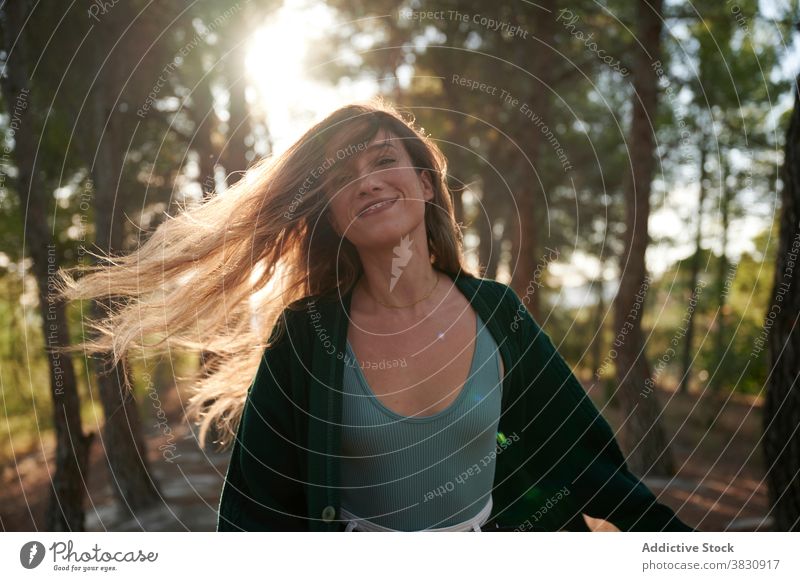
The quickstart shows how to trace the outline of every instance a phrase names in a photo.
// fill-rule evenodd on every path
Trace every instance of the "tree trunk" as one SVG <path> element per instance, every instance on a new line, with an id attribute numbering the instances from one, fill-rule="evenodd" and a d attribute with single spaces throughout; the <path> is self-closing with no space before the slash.
<path id="1" fill-rule="evenodd" d="M 722 231 L 721 252 L 718 262 L 717 285 L 717 296 L 719 308 L 715 338 L 716 365 L 718 380 L 712 383 L 712 393 L 719 397 L 723 382 L 728 379 L 724 371 L 724 359 L 727 312 L 727 292 L 726 282 L 728 275 L 729 263 L 727 255 L 727 247 L 730 225 L 730 205 L 731 195 L 726 183 L 729 168 L 724 156 L 721 157 L 720 190 L 721 196 L 720 207 Z"/>
<path id="2" fill-rule="evenodd" d="M 199 178 L 204 201 L 214 195 L 216 189 L 215 180 L 215 168 L 218 156 L 212 137 L 218 125 L 218 119 L 213 107 L 213 97 L 211 90 L 209 73 L 203 75 L 192 95 L 194 105 L 191 111 L 195 125 L 194 142 L 194 147 L 198 157 L 198 162 L 200 173 Z"/>
<path id="3" fill-rule="evenodd" d="M 489 176 L 482 176 L 481 200 L 478 205 L 476 224 L 479 238 L 478 253 L 480 266 L 483 270 L 482 276 L 495 279 L 501 251 L 500 239 L 495 235 L 495 226 L 502 213 L 497 203 L 499 197 L 493 194 L 493 182 Z"/>
<path id="4" fill-rule="evenodd" d="M 702 138 L 700 148 L 700 173 L 697 217 L 698 221 L 695 236 L 695 250 L 690 262 L 690 272 L 688 284 L 689 298 L 696 298 L 695 291 L 698 282 L 702 247 L 702 221 L 704 204 L 706 193 L 705 183 L 706 173 L 705 167 L 706 155 L 706 140 Z M 693 338 L 696 306 L 688 311 L 689 317 L 687 323 L 682 355 L 682 373 L 678 391 L 684 394 L 688 393 L 690 381 Z"/>
<path id="5" fill-rule="evenodd" d="M 135 516 L 136 512 L 159 501 L 160 491 L 150 475 L 147 451 L 143 443 L 140 420 L 134 395 L 129 386 L 126 359 L 109 369 L 107 365 L 113 353 L 99 355 L 104 365 L 103 369 L 97 369 L 97 378 L 105 419 L 103 434 L 110 472 L 110 481 L 118 501 L 118 516 L 123 519 Z M 131 56 L 118 48 L 114 59 L 102 65 L 102 57 L 98 63 L 98 79 L 93 88 L 91 99 L 96 157 L 91 166 L 94 187 L 95 243 L 102 252 L 114 254 L 123 251 L 124 219 L 121 200 L 126 197 L 119 190 L 124 162 L 123 145 L 128 145 L 122 134 L 122 115 L 114 110 L 114 104 L 123 91 L 124 78 L 129 68 L 124 59 Z M 120 36 L 125 16 L 124 11 L 116 7 L 97 30 L 99 44 L 108 47 Z M 110 307 L 113 296 L 92 303 L 93 317 L 102 318 Z"/>
<path id="6" fill-rule="evenodd" d="M 500 261 L 502 249 L 502 238 L 495 235 L 495 228 L 496 222 L 494 219 L 496 213 L 492 213 L 485 218 L 488 221 L 487 226 L 489 230 L 488 234 L 491 245 L 491 250 L 487 259 L 486 266 L 486 276 L 496 280 L 497 272 Z"/>
<path id="7" fill-rule="evenodd" d="M 528 308 L 535 320 L 542 321 L 541 302 L 541 290 L 545 281 L 542 270 L 548 262 L 540 255 L 541 235 L 547 225 L 544 200 L 547 192 L 539 190 L 539 182 L 535 176 L 526 175 L 522 178 L 523 186 L 517 181 L 515 191 L 520 223 L 514 237 L 518 242 L 512 257 L 512 275 L 511 286 L 521 297 L 528 296 Z M 536 50 L 536 58 L 531 59 L 523 44 L 519 44 L 517 64 L 531 66 L 533 78 L 540 80 L 526 100 L 532 110 L 546 124 L 551 123 L 550 88 L 556 84 L 552 74 L 556 69 L 552 47 L 556 45 L 556 18 L 544 17 L 537 19 L 533 33 Z M 524 126 L 522 143 L 529 154 L 534 167 L 540 166 L 547 145 L 544 133 L 532 123 Z M 558 12 L 558 3 L 554 0 L 544 0 L 537 4 L 552 15 Z M 518 262 L 514 269 L 514 259 Z"/>
<path id="8" fill-rule="evenodd" d="M 716 319 L 714 337 L 714 362 L 715 376 L 714 381 L 710 384 L 709 397 L 703 408 L 707 429 L 712 429 L 719 418 L 726 403 L 726 399 L 723 388 L 730 380 L 725 363 L 726 324 L 728 311 L 727 302 L 728 289 L 726 285 L 728 276 L 729 262 L 727 255 L 727 247 L 730 224 L 730 211 L 731 193 L 726 184 L 726 180 L 729 170 L 725 155 L 721 155 L 720 160 L 720 209 L 722 234 L 720 255 L 717 262 L 717 280 L 715 291 L 717 296 L 718 312 Z"/>
<path id="9" fill-rule="evenodd" d="M 48 357 L 56 443 L 55 466 L 45 526 L 47 531 L 83 531 L 85 515 L 83 505 L 86 494 L 85 483 L 88 478 L 88 455 L 94 433 L 84 434 L 81 423 L 79 394 L 71 356 L 54 353 L 50 349 L 67 346 L 69 342 L 68 320 L 64 303 L 49 303 L 49 284 L 59 267 L 58 254 L 48 231 L 49 197 L 35 166 L 38 135 L 34 104 L 30 102 L 29 67 L 24 28 L 28 16 L 27 3 L 11 2 L 3 6 L 3 37 L 6 44 L 6 75 L 2 77 L 2 92 L 10 118 L 10 124 L 15 144 L 14 155 L 18 174 L 15 185 L 25 219 L 25 244 L 32 261 L 37 284 L 42 326 Z"/>
<path id="10" fill-rule="evenodd" d="M 193 106 L 189 109 L 194 125 L 193 146 L 198 156 L 199 174 L 198 178 L 202 191 L 203 201 L 207 201 L 216 194 L 215 171 L 220 155 L 214 143 L 213 135 L 218 128 L 219 121 L 213 107 L 213 95 L 211 91 L 211 74 L 203 69 L 202 54 L 196 52 L 192 54 L 197 56 L 196 69 L 201 78 L 192 94 Z M 209 369 L 214 359 L 214 352 L 202 350 L 199 355 L 199 366 L 205 374 Z"/>
<path id="11" fill-rule="evenodd" d="M 600 273 L 598 277 L 592 281 L 596 290 L 597 302 L 594 315 L 594 321 L 595 337 L 590 347 L 591 351 L 592 389 L 596 386 L 598 382 L 602 382 L 601 388 L 608 403 L 613 405 L 616 401 L 613 397 L 613 390 L 610 388 L 611 382 L 606 381 L 601 378 L 601 371 L 603 364 L 602 355 L 604 351 L 604 321 L 606 306 L 604 292 L 605 285 L 603 275 L 605 268 L 605 258 L 600 256 Z"/>
<path id="12" fill-rule="evenodd" d="M 479 241 L 477 251 L 479 266 L 479 272 L 482 277 L 487 277 L 490 269 L 489 262 L 496 251 L 493 238 L 491 218 L 483 207 L 478 213 L 475 226 L 478 234 Z"/>
<path id="13" fill-rule="evenodd" d="M 600 374 L 600 370 L 603 363 L 601 359 L 603 351 L 603 320 L 605 312 L 604 280 L 603 275 L 605 262 L 604 257 L 600 257 L 600 274 L 593 282 L 596 288 L 597 304 L 595 309 L 594 326 L 596 336 L 591 346 L 592 368 L 592 376 L 597 379 Z"/>
<path id="14" fill-rule="evenodd" d="M 643 45 L 637 45 L 634 63 L 634 82 L 633 113 L 630 138 L 632 175 L 627 181 L 625 189 L 626 217 L 625 250 L 620 258 L 620 286 L 615 301 L 615 337 L 622 337 L 617 348 L 617 365 L 618 395 L 625 420 L 622 439 L 623 448 L 627 451 L 629 469 L 639 476 L 671 476 L 674 472 L 672 457 L 659 418 L 661 411 L 651 380 L 650 368 L 645 356 L 645 344 L 641 327 L 641 317 L 644 306 L 644 298 L 649 288 L 649 279 L 646 275 L 645 255 L 648 244 L 649 199 L 655 166 L 654 145 L 651 120 L 656 118 L 658 99 L 658 79 L 652 64 L 660 55 L 662 0 L 651 0 L 651 7 L 644 2 L 637 4 L 637 22 L 636 35 Z"/>
<path id="15" fill-rule="evenodd" d="M 233 84 L 229 86 L 229 98 L 230 116 L 228 122 L 228 129 L 227 142 L 223 151 L 227 178 L 227 185 L 232 186 L 242 178 L 249 165 L 247 155 L 249 148 L 244 140 L 250 135 L 251 126 L 245 96 L 246 80 L 242 77 L 235 80 Z"/>
<path id="16" fill-rule="evenodd" d="M 232 186 L 241 179 L 249 165 L 247 155 L 250 148 L 245 141 L 251 133 L 251 119 L 246 98 L 247 79 L 245 72 L 246 43 L 242 43 L 239 35 L 231 35 L 230 40 L 229 51 L 225 58 L 226 62 L 225 71 L 228 85 L 229 101 L 228 107 L 229 117 L 227 123 L 227 140 L 221 153 L 226 174 L 226 182 L 228 186 Z M 252 7 L 245 6 L 243 10 L 236 13 L 235 20 L 228 26 L 238 26 L 242 36 L 247 35 L 252 28 L 253 22 L 248 17 L 249 11 Z"/>
<path id="17" fill-rule="evenodd" d="M 797 146 L 800 141 L 800 94 L 795 83 L 795 104 L 786 136 L 785 159 L 782 171 L 783 190 L 780 234 L 773 288 L 768 313 L 776 313 L 768 342 L 771 373 L 768 382 L 763 418 L 764 432 L 763 444 L 770 511 L 776 531 L 800 531 L 800 416 L 800 389 L 797 384 L 800 373 L 800 331 L 797 326 L 800 309 L 800 284 L 794 275 L 800 239 L 800 151 Z M 800 83 L 800 75 L 795 82 Z"/>

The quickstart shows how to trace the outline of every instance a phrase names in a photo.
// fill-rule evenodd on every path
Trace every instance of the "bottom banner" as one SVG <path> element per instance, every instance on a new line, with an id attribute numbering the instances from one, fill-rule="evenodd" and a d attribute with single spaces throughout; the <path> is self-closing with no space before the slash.
<path id="1" fill-rule="evenodd" d="M 453 532 L 380 533 L 349 535 L 318 533 L 119 533 L 5 533 L 0 536 L 0 554 L 3 579 L 70 578 L 141 579 L 185 575 L 229 579 L 233 576 L 283 579 L 290 575 L 316 576 L 320 579 L 354 579 L 360 575 L 408 581 L 411 576 L 424 579 L 508 575 L 546 578 L 586 575 L 624 579 L 724 579 L 733 575 L 743 579 L 800 580 L 798 560 L 799 535 L 792 533 L 638 533 L 604 534 L 530 532 L 526 534 L 507 532 L 490 535 Z"/>

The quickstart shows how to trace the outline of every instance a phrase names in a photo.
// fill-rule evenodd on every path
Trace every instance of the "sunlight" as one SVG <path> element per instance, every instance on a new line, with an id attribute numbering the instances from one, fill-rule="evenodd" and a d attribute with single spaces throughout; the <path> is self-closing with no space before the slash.
<path id="1" fill-rule="evenodd" d="M 282 152 L 311 125 L 337 107 L 352 101 L 367 99 L 376 92 L 377 86 L 374 81 L 359 83 L 343 83 L 337 86 L 315 80 L 312 72 L 307 69 L 306 58 L 310 50 L 317 49 L 324 43 L 323 36 L 337 26 L 336 12 L 318 0 L 286 0 L 283 6 L 272 14 L 253 35 L 245 62 L 247 73 L 258 95 L 257 105 L 264 112 L 275 153 Z"/>
<path id="2" fill-rule="evenodd" d="M 259 91 L 262 105 L 269 110 L 274 108 L 287 109 L 293 104 L 298 87 L 307 82 L 303 65 L 308 47 L 308 39 L 297 33 L 302 29 L 302 14 L 290 5 L 295 3 L 288 4 L 280 10 L 262 27 L 255 32 L 251 40 L 246 61 L 246 69 Z"/>

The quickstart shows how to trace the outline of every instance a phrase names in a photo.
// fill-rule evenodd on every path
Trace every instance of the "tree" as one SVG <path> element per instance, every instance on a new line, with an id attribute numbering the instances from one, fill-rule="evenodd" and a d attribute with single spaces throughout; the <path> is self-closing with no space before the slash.
<path id="1" fill-rule="evenodd" d="M 46 187 L 41 178 L 41 167 L 37 167 L 37 141 L 41 126 L 38 117 L 38 104 L 32 100 L 29 48 L 24 27 L 29 15 L 28 2 L 19 1 L 4 4 L 0 10 L 3 46 L 6 54 L 5 69 L 0 84 L 6 108 L 12 120 L 17 175 L 15 189 L 19 198 L 25 225 L 24 246 L 31 257 L 37 286 L 43 333 L 47 346 L 56 440 L 55 467 L 45 526 L 48 531 L 84 531 L 85 483 L 88 479 L 88 456 L 94 433 L 85 434 L 81 425 L 80 400 L 72 357 L 51 353 L 49 348 L 66 346 L 69 342 L 69 329 L 65 304 L 49 302 L 49 280 L 59 266 L 54 240 L 48 231 L 48 217 L 52 213 Z"/>
<path id="2" fill-rule="evenodd" d="M 794 85 L 795 106 L 786 134 L 785 158 L 781 173 L 783 182 L 780 237 L 769 310 L 765 322 L 772 320 L 772 328 L 768 339 L 771 374 L 769 375 L 763 419 L 764 429 L 763 445 L 770 510 L 776 531 L 800 531 L 800 388 L 797 383 L 800 376 L 800 329 L 798 323 L 800 308 L 800 282 L 795 274 L 800 246 L 800 118 L 800 74 Z"/>
<path id="3" fill-rule="evenodd" d="M 223 36 L 222 70 L 228 94 L 228 103 L 227 140 L 221 153 L 226 170 L 227 185 L 232 186 L 241 179 L 253 159 L 252 147 L 248 146 L 248 140 L 252 138 L 253 123 L 246 97 L 247 79 L 245 75 L 245 60 L 247 44 L 244 39 L 248 38 L 254 30 L 260 12 L 274 8 L 275 2 L 261 2 L 258 7 L 246 2 L 241 10 L 234 11 L 233 21 L 229 26 L 238 32 Z M 277 54 L 269 58 L 280 58 Z"/>
<path id="4" fill-rule="evenodd" d="M 649 287 L 646 273 L 645 256 L 648 244 L 648 221 L 650 214 L 650 195 L 655 166 L 653 130 L 651 125 L 658 103 L 658 73 L 653 64 L 659 60 L 662 24 L 662 0 L 638 3 L 636 28 L 640 43 L 634 58 L 633 73 L 634 88 L 630 142 L 631 173 L 625 189 L 626 229 L 624 240 L 625 250 L 620 257 L 620 286 L 614 301 L 616 336 L 625 338 L 617 350 L 617 393 L 625 419 L 622 439 L 631 471 L 641 476 L 670 476 L 675 473 L 671 454 L 661 421 L 661 409 L 654 391 L 647 389 L 651 374 L 649 363 L 644 355 L 644 339 L 641 327 L 643 300 Z"/>
<path id="5" fill-rule="evenodd" d="M 754 182 L 767 184 L 770 168 L 759 169 L 759 160 L 771 159 L 770 152 L 776 149 L 769 141 L 769 117 L 774 107 L 772 94 L 783 89 L 785 80 L 776 81 L 769 72 L 777 69 L 779 49 L 773 30 L 775 25 L 766 26 L 757 18 L 758 4 L 756 0 L 743 0 L 736 6 L 751 24 L 744 28 L 738 18 L 731 18 L 731 7 L 725 4 L 709 5 L 697 19 L 684 19 L 696 47 L 689 56 L 690 66 L 686 66 L 687 42 L 672 43 L 678 70 L 686 71 L 672 86 L 689 88 L 692 99 L 687 103 L 688 113 L 679 125 L 686 125 L 686 135 L 692 135 L 699 155 L 692 176 L 692 183 L 698 186 L 698 206 L 689 210 L 688 221 L 696 218 L 694 250 L 689 262 L 688 296 L 697 292 L 701 268 L 702 245 L 710 229 L 704 222 L 706 200 L 713 191 L 718 192 L 719 236 L 721 250 L 716 272 L 710 273 L 718 306 L 714 347 L 718 357 L 717 372 L 726 348 L 728 310 L 726 297 L 729 269 L 728 245 L 731 223 L 745 215 L 752 215 L 752 206 L 758 201 L 758 193 L 771 194 L 770 187 L 753 188 Z M 686 393 L 691 382 L 694 328 L 697 312 L 691 309 L 688 318 L 682 357 L 681 391 Z M 716 393 L 730 379 L 715 371 L 712 386 Z M 730 160 L 747 154 L 745 170 L 739 172 Z M 691 148 L 690 143 L 682 143 L 668 149 L 679 153 Z M 720 410 L 710 410 L 714 416 Z M 754 180 L 754 176 L 766 179 Z"/>
<path id="6" fill-rule="evenodd" d="M 95 244 L 104 254 L 113 255 L 124 250 L 124 207 L 117 198 L 124 198 L 128 183 L 122 179 L 129 137 L 126 117 L 117 113 L 119 102 L 125 99 L 125 80 L 135 55 L 132 36 L 125 29 L 133 20 L 128 5 L 120 5 L 107 12 L 101 26 L 95 27 L 91 38 L 98 57 L 92 70 L 98 75 L 88 100 L 93 146 L 92 158 L 86 160 L 91 172 L 94 189 L 93 205 L 95 212 Z M 112 475 L 111 481 L 120 500 L 117 506 L 120 516 L 133 516 L 140 510 L 156 504 L 162 496 L 150 473 L 148 455 L 144 446 L 140 419 L 135 397 L 130 384 L 130 368 L 125 358 L 115 365 L 100 367 L 97 380 L 105 418 L 103 436 Z M 112 309 L 114 297 L 110 296 L 92 302 L 92 312 L 98 320 Z M 104 364 L 111 360 L 112 353 L 101 355 L 98 363 Z"/>

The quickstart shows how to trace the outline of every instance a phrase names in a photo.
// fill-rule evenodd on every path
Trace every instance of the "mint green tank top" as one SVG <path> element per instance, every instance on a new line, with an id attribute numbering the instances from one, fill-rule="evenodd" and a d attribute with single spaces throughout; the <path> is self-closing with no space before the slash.
<path id="1" fill-rule="evenodd" d="M 481 318 L 477 315 L 477 336 L 468 380 L 451 405 L 437 414 L 426 416 L 402 416 L 384 406 L 371 390 L 348 340 L 345 362 L 342 419 L 341 506 L 357 517 L 395 530 L 412 531 L 450 526 L 461 523 L 477 515 L 489 500 L 494 479 L 497 433 L 501 410 L 500 354 L 496 343 Z M 389 363 L 397 366 L 397 373 L 403 373 L 402 361 Z"/>

